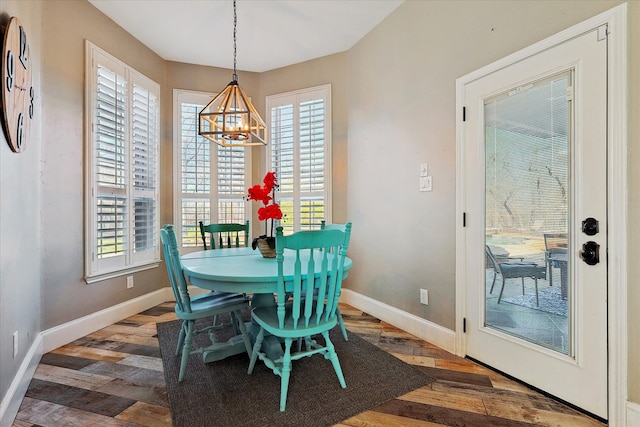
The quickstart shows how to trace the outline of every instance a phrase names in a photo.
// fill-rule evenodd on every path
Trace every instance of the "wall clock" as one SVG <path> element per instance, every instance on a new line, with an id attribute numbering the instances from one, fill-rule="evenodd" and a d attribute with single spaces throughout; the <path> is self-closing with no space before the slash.
<path id="1" fill-rule="evenodd" d="M 2 69 L 1 73 L 2 83 L 2 93 L 3 125 L 8 144 L 13 151 L 18 153 L 24 151 L 28 140 L 31 123 L 34 117 L 34 102 L 35 92 L 32 82 L 32 66 L 26 32 L 17 17 L 12 17 L 7 25 L 4 35 L 2 57 Z"/>

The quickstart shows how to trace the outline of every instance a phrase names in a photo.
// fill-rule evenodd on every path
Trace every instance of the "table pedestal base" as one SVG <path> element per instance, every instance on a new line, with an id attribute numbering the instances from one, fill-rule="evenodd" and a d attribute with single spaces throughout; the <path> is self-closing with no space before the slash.
<path id="1" fill-rule="evenodd" d="M 242 353 L 246 353 L 246 347 L 241 335 L 237 335 L 230 338 L 226 343 L 214 343 L 210 346 L 204 348 L 202 353 L 204 362 L 206 363 L 218 361 L 230 356 Z"/>
<path id="2" fill-rule="evenodd" d="M 218 361 L 227 357 L 243 353 L 247 353 L 247 349 L 244 342 L 242 335 L 235 335 L 226 342 L 222 343 L 213 343 L 202 350 L 203 358 L 204 363 L 208 363 Z M 268 355 L 272 360 L 276 360 L 284 354 L 281 343 L 276 336 L 265 336 L 262 346 L 262 351 Z M 253 346 L 256 337 L 259 331 L 259 326 L 251 322 L 245 323 L 250 340 L 251 346 Z M 248 356 L 251 356 L 249 352 Z"/>

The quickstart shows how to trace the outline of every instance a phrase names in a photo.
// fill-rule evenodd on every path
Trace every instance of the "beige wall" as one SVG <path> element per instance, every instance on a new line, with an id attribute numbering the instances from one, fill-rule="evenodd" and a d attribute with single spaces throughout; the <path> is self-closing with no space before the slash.
<path id="1" fill-rule="evenodd" d="M 125 276 L 88 285 L 84 281 L 83 205 L 84 195 L 84 119 L 84 44 L 86 39 L 164 86 L 166 62 L 104 16 L 87 1 L 33 1 L 42 8 L 42 67 L 42 91 L 43 131 L 41 145 L 43 161 L 41 167 L 43 209 L 41 214 L 43 251 L 41 289 L 43 305 L 41 324 L 43 330 L 53 327 L 153 291 L 168 285 L 163 270 L 159 268 L 134 274 L 135 288 L 126 290 Z M 163 113 L 171 105 L 161 98 Z M 162 122 L 163 130 L 168 123 Z"/>
<path id="2" fill-rule="evenodd" d="M 239 81 L 262 112 L 266 95 L 328 83 L 332 84 L 333 196 L 333 221 L 354 223 L 350 254 L 356 263 L 345 286 L 447 328 L 454 329 L 455 239 L 455 79 L 620 3 L 620 1 L 406 1 L 350 51 L 260 74 L 240 72 Z M 22 335 L 19 356 L 13 360 L 10 346 L 0 345 L 0 396 L 5 394 L 37 333 L 169 285 L 163 267 L 135 274 L 135 289 L 126 290 L 124 277 L 87 286 L 83 279 L 83 163 L 84 39 L 89 40 L 161 84 L 162 118 L 161 155 L 161 222 L 172 222 L 172 88 L 218 91 L 230 81 L 230 71 L 163 61 L 86 2 L 73 0 L 41 1 L 0 0 L 0 23 L 17 14 L 28 28 L 36 78 L 41 87 L 38 103 L 41 119 L 25 153 L 11 154 L 6 143 L 0 141 L 0 338 L 4 344 L 16 329 Z M 640 292 L 638 283 L 640 264 L 632 261 L 640 255 L 639 230 L 633 214 L 640 210 L 640 174 L 633 165 L 640 164 L 638 150 L 640 106 L 640 2 L 630 1 L 629 177 L 630 181 L 629 296 L 629 361 L 640 361 Z M 433 192 L 418 193 L 418 169 L 421 162 L 428 162 L 433 180 Z M 631 400 L 640 403 L 640 368 L 637 363 L 629 363 L 629 388 Z M 263 173 L 262 150 L 254 149 L 254 173 Z M 430 289 L 430 306 L 418 304 L 418 288 Z"/>
<path id="3" fill-rule="evenodd" d="M 524 1 L 407 1 L 349 51 L 348 218 L 355 223 L 350 250 L 355 265 L 344 286 L 447 328 L 455 329 L 455 207 L 456 79 L 621 3 L 617 1 Z M 640 325 L 638 281 L 640 266 L 632 261 L 640 254 L 637 239 L 630 238 L 630 300 L 634 305 L 630 306 L 630 390 L 634 401 L 640 402 L 640 346 L 639 333 Z M 630 5 L 632 13 L 630 43 L 632 89 L 630 122 L 635 121 L 629 141 L 632 164 L 640 164 L 635 148 L 638 140 L 638 39 L 638 1 Z M 433 192 L 418 192 L 419 164 L 428 161 L 433 181 Z M 419 288 L 428 288 L 430 305 L 424 306 L 419 304 Z M 634 222 L 640 199 L 631 191 L 633 201 L 629 220 Z M 640 186 L 640 174 L 631 166 L 631 190 Z M 633 225 L 633 235 L 638 236 L 639 228 Z"/>
<path id="4" fill-rule="evenodd" d="M 40 296 L 40 284 L 42 269 L 40 261 L 44 243 L 40 241 L 42 200 L 40 182 L 41 147 L 40 128 L 40 119 L 42 115 L 41 98 L 38 93 L 35 102 L 35 119 L 25 151 L 18 154 L 12 152 L 7 144 L 4 131 L 0 131 L 0 396 L 4 396 L 26 354 L 40 330 L 41 301 Z M 0 0 L 0 25 L 6 25 L 10 17 L 17 16 L 24 27 L 29 41 L 34 87 L 39 88 L 41 84 L 40 72 L 41 68 L 41 9 L 20 1 Z M 18 331 L 18 356 L 13 358 L 12 334 Z"/>
<path id="5" fill-rule="evenodd" d="M 347 216 L 347 159 L 348 123 L 348 80 L 346 79 L 347 63 L 348 58 L 346 53 L 339 53 L 292 66 L 266 72 L 261 75 L 262 100 L 269 95 L 277 94 L 331 83 L 332 142 L 332 221 L 336 223 L 343 223 L 351 219 Z M 263 152 L 258 154 L 260 166 L 265 164 Z"/>

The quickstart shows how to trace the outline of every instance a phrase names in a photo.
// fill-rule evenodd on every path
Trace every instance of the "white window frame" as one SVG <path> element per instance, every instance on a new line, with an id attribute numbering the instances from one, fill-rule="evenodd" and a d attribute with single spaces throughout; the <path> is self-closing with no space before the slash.
<path id="1" fill-rule="evenodd" d="M 160 205 L 159 174 L 160 155 L 159 148 L 160 122 L 160 85 L 109 54 L 87 40 L 85 46 L 85 124 L 85 136 L 87 143 L 85 154 L 86 173 L 85 180 L 85 282 L 92 283 L 156 267 L 160 261 L 160 251 L 158 234 Z M 123 78 L 126 83 L 126 100 L 124 104 L 124 123 L 123 127 L 124 159 L 125 183 L 119 188 L 113 190 L 113 194 L 121 195 L 126 199 L 126 209 L 123 234 L 124 238 L 124 249 L 121 254 L 102 258 L 98 256 L 98 200 L 101 195 L 99 190 L 107 187 L 98 185 L 97 138 L 97 95 L 98 81 L 97 76 L 99 65 Z M 149 249 L 135 250 L 136 199 L 151 200 L 153 207 L 144 227 L 136 229 L 148 235 Z M 140 119 L 144 114 L 134 115 L 134 87 L 140 88 L 152 97 L 155 104 L 153 110 L 145 111 L 148 127 L 142 128 L 143 136 L 132 125 L 134 117 Z M 143 188 L 136 187 L 134 177 L 138 169 L 134 149 L 137 141 L 143 141 L 139 147 L 144 147 L 143 163 L 155 160 L 155 164 L 145 169 L 151 185 Z"/>
<path id="2" fill-rule="evenodd" d="M 243 199 L 252 183 L 252 149 L 249 147 L 239 148 L 244 150 L 245 155 L 244 162 L 244 184 L 242 188 L 242 193 L 224 194 L 218 194 L 218 145 L 209 141 L 202 141 L 211 144 L 209 179 L 209 192 L 183 193 L 182 186 L 182 146 L 181 105 L 185 103 L 192 103 L 204 107 L 217 95 L 213 93 L 203 92 L 180 89 L 173 89 L 173 190 L 174 198 L 173 211 L 174 225 L 179 247 L 182 253 L 187 253 L 204 249 L 203 248 L 199 232 L 196 228 L 196 245 L 184 245 L 182 207 L 184 199 L 198 199 L 209 202 L 210 216 L 209 222 L 213 223 L 226 222 L 238 222 L 243 223 L 247 220 L 251 220 L 251 204 Z M 243 211 L 242 218 L 221 218 L 218 208 L 220 200 L 228 200 L 234 202 L 243 201 Z M 232 149 L 232 147 L 221 147 L 225 149 Z M 196 226 L 198 218 L 193 225 Z"/>
<path id="3" fill-rule="evenodd" d="M 285 230 L 285 234 L 298 231 L 302 229 L 320 228 L 320 221 L 314 221 L 313 225 L 303 227 L 301 220 L 301 201 L 305 196 L 312 197 L 322 197 L 324 201 L 324 220 L 328 223 L 332 223 L 332 174 L 331 149 L 332 145 L 331 112 L 331 84 L 318 86 L 279 94 L 267 96 L 266 103 L 267 124 L 270 136 L 267 147 L 266 164 L 267 171 L 277 170 L 272 158 L 273 148 L 278 142 L 274 134 L 275 130 L 272 121 L 272 110 L 281 106 L 294 104 L 294 122 L 293 126 L 294 152 L 294 188 L 292 193 L 284 192 L 282 187 L 276 195 L 276 199 L 287 198 L 293 198 L 293 229 Z M 324 103 L 324 187 L 323 191 L 303 193 L 298 184 L 300 177 L 300 112 L 299 107 L 302 103 L 322 99 Z"/>

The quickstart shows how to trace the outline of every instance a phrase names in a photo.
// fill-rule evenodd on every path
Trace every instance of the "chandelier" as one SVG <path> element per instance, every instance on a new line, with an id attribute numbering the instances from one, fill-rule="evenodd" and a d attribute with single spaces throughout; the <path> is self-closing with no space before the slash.
<path id="1" fill-rule="evenodd" d="M 267 144 L 266 127 L 265 123 L 238 82 L 236 63 L 237 50 L 236 43 L 237 18 L 236 7 L 236 0 L 233 0 L 234 19 L 233 24 L 233 49 L 234 60 L 232 81 L 199 113 L 199 134 L 221 146 L 254 146 Z"/>

